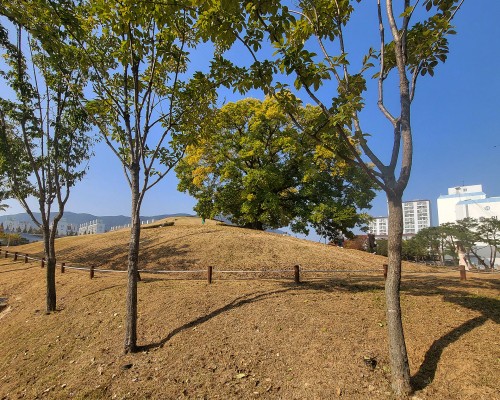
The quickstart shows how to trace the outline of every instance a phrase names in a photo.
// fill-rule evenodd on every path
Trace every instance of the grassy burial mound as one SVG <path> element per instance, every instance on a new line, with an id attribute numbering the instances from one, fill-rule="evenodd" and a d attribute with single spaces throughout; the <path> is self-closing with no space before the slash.
<path id="1" fill-rule="evenodd" d="M 378 274 L 337 274 L 295 285 L 291 279 L 267 280 L 216 280 L 211 286 L 203 280 L 171 280 L 163 275 L 145 274 L 139 285 L 139 343 L 143 351 L 133 355 L 122 355 L 126 275 L 114 273 L 98 274 L 91 280 L 86 272 L 71 270 L 57 274 L 59 311 L 48 316 L 43 313 L 45 289 L 44 272 L 38 263 L 1 257 L 0 262 L 0 336 L 3 342 L 0 357 L 0 399 L 55 399 L 174 399 L 178 398 L 237 399 L 361 399 L 391 399 L 387 349 L 383 278 Z M 405 328 L 416 399 L 493 399 L 500 390 L 498 326 L 500 320 L 499 275 L 469 274 L 466 282 L 458 281 L 458 272 L 431 274 L 427 267 L 410 264 L 404 267 L 414 272 L 403 277 L 402 300 Z M 194 219 L 178 219 L 173 226 L 143 230 L 144 267 L 175 266 L 184 259 L 186 269 L 211 262 L 209 255 L 218 255 L 222 268 L 291 266 L 299 256 L 304 267 L 370 269 L 383 263 L 383 258 L 351 250 L 339 249 L 282 236 L 217 225 L 209 221 L 204 225 Z M 113 267 L 120 268 L 125 256 L 127 231 L 100 235 L 59 239 L 57 244 L 66 261 L 90 263 L 107 255 Z M 22 249 L 29 254 L 41 250 L 32 244 Z M 264 254 L 272 248 L 269 260 Z M 154 252 L 162 262 L 154 261 Z M 169 261 L 169 253 L 177 262 Z"/>
<path id="2" fill-rule="evenodd" d="M 325 270 L 366 270 L 381 269 L 387 258 L 355 250 L 343 249 L 279 234 L 221 225 L 211 219 L 202 224 L 200 217 L 177 217 L 158 221 L 151 225 L 145 225 L 141 233 L 140 268 L 152 270 L 195 270 L 204 269 L 210 265 L 216 269 L 247 270 L 262 270 L 291 269 L 298 264 L 304 269 Z M 102 234 L 60 238 L 55 242 L 59 261 L 87 266 L 93 265 L 97 268 L 126 269 L 126 262 L 129 233 L 127 229 Z M 42 245 L 38 242 L 17 247 L 16 251 L 42 256 Z M 431 271 L 431 268 L 416 264 L 408 263 L 403 266 L 405 271 Z M 161 226 L 172 222 L 174 226 Z"/>

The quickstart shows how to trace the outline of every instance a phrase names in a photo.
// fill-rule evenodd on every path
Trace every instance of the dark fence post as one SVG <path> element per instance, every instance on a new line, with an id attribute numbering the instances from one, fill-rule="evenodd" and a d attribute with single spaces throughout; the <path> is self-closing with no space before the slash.
<path id="1" fill-rule="evenodd" d="M 294 268 L 294 281 L 296 284 L 300 284 L 300 265 L 295 265 Z"/>
<path id="2" fill-rule="evenodd" d="M 387 278 L 388 268 L 388 264 L 383 264 L 383 266 L 384 280 L 388 279 Z"/>
<path id="3" fill-rule="evenodd" d="M 61 273 L 65 273 L 65 264 L 64 261 L 61 265 Z"/>
<path id="4" fill-rule="evenodd" d="M 14 255 L 14 261 L 17 261 L 18 257 L 18 252 L 15 252 Z"/>
<path id="5" fill-rule="evenodd" d="M 208 284 L 211 284 L 212 282 L 213 268 L 212 266 L 208 266 L 207 269 L 207 278 Z"/>
<path id="6" fill-rule="evenodd" d="M 467 279 L 466 276 L 466 272 L 465 265 L 461 265 L 459 266 L 460 276 L 460 280 L 462 281 Z"/>
<path id="7" fill-rule="evenodd" d="M 28 263 L 28 254 L 25 254 L 24 261 L 26 263 Z"/>
<path id="8" fill-rule="evenodd" d="M 94 267 L 95 266 L 91 265 L 90 270 L 90 279 L 93 279 L 94 277 Z"/>
<path id="9" fill-rule="evenodd" d="M 41 260 L 41 268 L 44 268 L 45 260 L 44 256 Z"/>
<path id="10" fill-rule="evenodd" d="M 6 249 L 5 254 L 5 258 L 9 257 L 8 256 L 8 252 Z"/>

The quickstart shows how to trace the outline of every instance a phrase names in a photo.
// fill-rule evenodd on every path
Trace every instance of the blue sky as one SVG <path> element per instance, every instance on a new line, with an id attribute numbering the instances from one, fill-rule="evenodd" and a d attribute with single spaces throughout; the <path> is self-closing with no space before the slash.
<path id="1" fill-rule="evenodd" d="M 450 38 L 450 52 L 447 62 L 439 66 L 434 77 L 423 77 L 418 83 L 412 114 L 412 122 L 414 137 L 414 161 L 411 179 L 403 200 L 430 199 L 436 218 L 436 199 L 441 194 L 446 194 L 447 188 L 465 184 L 483 184 L 484 191 L 490 196 L 500 196 L 500 79 L 497 71 L 500 28 L 497 19 L 500 14 L 500 0 L 467 0 L 454 20 L 458 34 Z M 90 169 L 83 181 L 74 188 L 66 209 L 73 212 L 86 212 L 98 215 L 130 215 L 130 194 L 119 162 L 104 143 L 99 143 L 95 149 L 95 156 L 90 162 Z M 173 172 L 147 194 L 142 209 L 141 215 L 185 212 L 191 213 L 196 200 L 176 191 L 177 182 Z M 372 45 L 376 46 L 378 40 L 373 12 L 372 1 L 365 1 L 358 15 L 360 30 L 348 38 L 348 46 L 352 47 L 361 42 L 363 51 L 368 47 L 365 40 L 368 34 L 373 37 Z M 382 123 L 374 122 L 379 116 L 371 114 L 364 115 L 365 129 L 373 133 L 370 143 L 383 160 L 389 153 Z M 371 214 L 377 216 L 388 214 L 384 195 L 381 191 L 373 203 Z M 14 201 L 8 201 L 12 206 L 7 210 L 9 214 L 23 211 Z M 226 100 L 236 100 L 242 97 L 234 96 Z"/>

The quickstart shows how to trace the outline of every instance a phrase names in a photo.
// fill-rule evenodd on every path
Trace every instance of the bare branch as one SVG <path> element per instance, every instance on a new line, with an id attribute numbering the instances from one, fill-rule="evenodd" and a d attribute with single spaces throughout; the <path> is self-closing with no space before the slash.
<path id="1" fill-rule="evenodd" d="M 380 0 L 377 0 L 378 18 L 379 23 L 380 43 L 380 68 L 378 80 L 378 106 L 381 111 L 388 120 L 395 126 L 396 120 L 392 114 L 387 109 L 384 104 L 383 87 L 386 76 L 384 71 L 385 67 L 385 35 Z"/>

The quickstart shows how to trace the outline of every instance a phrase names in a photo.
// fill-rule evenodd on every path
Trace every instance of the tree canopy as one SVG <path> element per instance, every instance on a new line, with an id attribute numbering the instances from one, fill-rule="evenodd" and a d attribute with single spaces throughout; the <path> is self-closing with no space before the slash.
<path id="1" fill-rule="evenodd" d="M 337 158 L 307 135 L 297 129 L 294 123 L 273 97 L 263 100 L 247 99 L 224 105 L 209 122 L 204 123 L 204 132 L 199 143 L 188 147 L 186 156 L 176 169 L 180 181 L 179 190 L 188 192 L 198 200 L 195 210 L 203 217 L 227 216 L 236 224 L 257 229 L 276 228 L 291 225 L 292 231 L 307 233 L 309 223 L 313 226 L 329 226 L 330 230 L 348 233 L 352 228 L 365 222 L 367 215 L 358 213 L 358 209 L 368 208 L 374 194 L 368 178 L 343 160 Z M 299 118 L 302 125 L 311 127 L 324 123 L 321 111 L 316 107 L 302 107 Z"/>
<path id="2" fill-rule="evenodd" d="M 91 153 L 91 139 L 89 135 L 88 114 L 80 102 L 87 75 L 72 62 L 70 46 L 65 55 L 45 51 L 44 45 L 51 37 L 38 38 L 34 37 L 29 38 L 28 27 L 23 25 L 24 21 L 16 21 L 18 25 L 11 30 L 17 41 L 11 44 L 7 29 L 0 25 L 0 46 L 7 64 L 0 74 L 13 94 L 14 99 L 3 95 L 0 99 L 0 172 L 10 197 L 17 199 L 34 222 L 43 231 L 45 256 L 47 261 L 47 312 L 56 311 L 55 267 L 56 259 L 54 242 L 58 223 L 63 215 L 71 190 L 86 172 L 86 163 Z M 33 207 L 27 202 L 30 197 L 36 198 L 41 218 L 36 218 Z"/>

